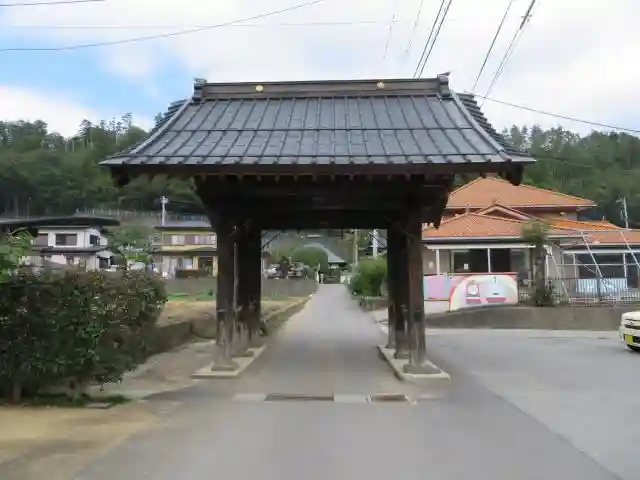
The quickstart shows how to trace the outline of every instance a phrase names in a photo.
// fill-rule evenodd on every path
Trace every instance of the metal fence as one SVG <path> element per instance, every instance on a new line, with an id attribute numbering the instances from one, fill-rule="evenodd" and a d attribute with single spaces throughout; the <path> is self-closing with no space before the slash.
<path id="1" fill-rule="evenodd" d="M 549 263 L 547 284 L 554 304 L 563 304 L 587 306 L 620 305 L 640 303 L 640 270 L 636 264 L 627 262 L 625 257 L 618 263 L 610 261 L 600 263 L 581 261 L 560 264 L 556 263 Z M 519 296 L 521 301 L 532 300 L 533 295 L 532 274 L 519 279 Z"/>
<path id="2" fill-rule="evenodd" d="M 141 211 L 101 208 L 90 208 L 86 209 L 80 209 L 76 210 L 76 214 L 105 217 L 113 217 L 125 222 L 136 220 L 156 224 L 160 223 L 162 215 L 160 211 Z M 166 221 L 180 222 L 183 221 L 208 221 L 207 216 L 200 214 L 183 214 L 171 212 L 166 212 Z"/>

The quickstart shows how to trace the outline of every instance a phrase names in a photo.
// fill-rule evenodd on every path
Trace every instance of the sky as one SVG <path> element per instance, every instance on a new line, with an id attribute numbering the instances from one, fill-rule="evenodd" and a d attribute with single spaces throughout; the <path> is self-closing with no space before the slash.
<path id="1" fill-rule="evenodd" d="M 150 36 L 227 23 L 299 5 L 306 0 L 109 0 L 79 4 L 40 6 L 6 6 L 42 0 L 0 0 L 0 120 L 43 120 L 65 136 L 74 135 L 83 119 L 98 121 L 132 113 L 135 124 L 149 129 L 156 114 L 165 111 L 169 103 L 190 96 L 194 78 L 204 78 L 211 82 L 300 80 L 412 78 L 440 4 L 438 0 L 318 0 L 315 4 L 276 15 L 172 37 L 107 46 L 60 50 L 54 48 Z M 640 30 L 636 24 L 640 14 L 640 0 L 538 0 L 511 57 L 489 96 L 494 99 L 573 117 L 640 130 Z M 504 54 L 531 1 L 514 0 L 476 89 L 474 83 L 490 44 L 510 0 L 454 0 L 422 75 L 427 78 L 449 71 L 451 87 L 458 92 L 471 91 L 484 95 Z M 497 128 L 536 123 L 546 128 L 559 125 L 586 134 L 594 127 L 485 101 L 482 110 Z M 55 50 L 31 51 L 24 49 L 45 47 Z M 417 24 L 416 19 L 421 2 L 423 7 Z"/>

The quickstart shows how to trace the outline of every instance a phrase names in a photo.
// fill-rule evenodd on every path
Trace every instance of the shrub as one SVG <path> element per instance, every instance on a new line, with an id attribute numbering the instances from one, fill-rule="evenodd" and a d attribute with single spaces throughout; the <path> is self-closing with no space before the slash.
<path id="1" fill-rule="evenodd" d="M 145 340 L 150 329 L 154 327 L 166 299 L 163 283 L 158 277 L 141 272 L 127 272 L 120 274 L 93 272 L 70 271 L 62 273 L 21 273 L 10 277 L 0 285 L 0 386 L 10 392 L 14 401 L 18 401 L 23 390 L 29 393 L 66 382 L 73 385 L 86 385 L 89 381 L 102 383 L 120 379 L 125 372 L 132 369 L 147 357 Z"/>
<path id="2" fill-rule="evenodd" d="M 329 269 L 328 264 L 328 256 L 325 250 L 314 247 L 305 247 L 295 250 L 290 257 L 293 262 L 300 262 L 307 266 L 317 270 L 322 273 L 327 273 Z"/>
<path id="3" fill-rule="evenodd" d="M 350 284 L 351 291 L 357 295 L 370 296 L 381 296 L 382 287 L 386 278 L 387 270 L 386 257 L 377 257 L 375 258 L 368 258 L 364 259 L 359 262 L 354 276 Z"/>

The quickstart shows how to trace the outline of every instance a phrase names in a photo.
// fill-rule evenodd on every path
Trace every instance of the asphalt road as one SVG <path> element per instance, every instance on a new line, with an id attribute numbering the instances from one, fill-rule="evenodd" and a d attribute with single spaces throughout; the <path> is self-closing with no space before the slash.
<path id="1" fill-rule="evenodd" d="M 437 332 L 428 339 L 431 357 L 452 374 L 453 380 L 419 388 L 396 381 L 373 347 L 386 338 L 377 325 L 351 301 L 344 287 L 324 284 L 305 309 L 288 323 L 261 359 L 240 380 L 204 381 L 189 389 L 159 396 L 150 401 L 180 402 L 182 407 L 171 413 L 162 425 L 122 444 L 75 478 L 91 480 L 120 478 L 151 479 L 259 478 L 265 480 L 366 479 L 439 480 L 616 479 L 640 479 L 640 456 L 629 454 L 639 443 L 630 410 L 640 404 L 638 384 L 630 370 L 639 365 L 640 356 L 626 353 L 609 334 L 594 339 L 589 335 L 556 339 L 543 332 Z M 336 401 L 261 401 L 266 393 L 336 394 Z M 365 394 L 404 393 L 416 403 L 364 403 Z"/>

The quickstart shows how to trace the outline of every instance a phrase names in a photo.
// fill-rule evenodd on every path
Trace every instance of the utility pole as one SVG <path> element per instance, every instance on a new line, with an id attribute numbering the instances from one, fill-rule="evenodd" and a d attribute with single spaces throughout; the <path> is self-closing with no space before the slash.
<path id="1" fill-rule="evenodd" d="M 377 229 L 373 229 L 371 236 L 372 236 L 372 255 L 374 258 L 378 256 L 378 233 Z"/>
<path id="2" fill-rule="evenodd" d="M 161 200 L 161 225 L 164 226 L 166 221 L 166 205 L 167 205 L 169 201 L 167 197 L 162 195 Z"/>
<path id="3" fill-rule="evenodd" d="M 617 202 L 621 203 L 622 207 L 622 216 L 625 224 L 625 228 L 629 229 L 629 221 L 628 216 L 627 203 L 626 196 L 623 196 L 622 198 L 617 201 Z"/>

